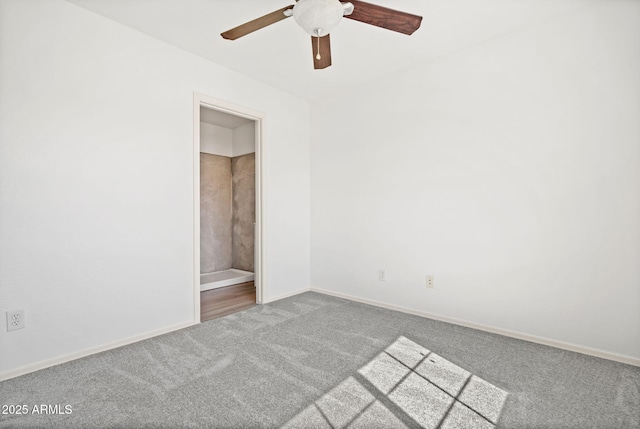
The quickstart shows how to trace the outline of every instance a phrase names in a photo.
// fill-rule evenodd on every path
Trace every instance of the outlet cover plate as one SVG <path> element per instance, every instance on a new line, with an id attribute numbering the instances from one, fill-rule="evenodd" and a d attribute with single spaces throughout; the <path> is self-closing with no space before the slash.
<path id="1" fill-rule="evenodd" d="M 434 277 L 431 275 L 427 275 L 426 278 L 426 287 L 429 288 L 434 288 Z"/>
<path id="2" fill-rule="evenodd" d="M 11 331 L 26 328 L 24 310 L 17 310 L 15 311 L 6 311 L 7 325 L 7 331 Z"/>

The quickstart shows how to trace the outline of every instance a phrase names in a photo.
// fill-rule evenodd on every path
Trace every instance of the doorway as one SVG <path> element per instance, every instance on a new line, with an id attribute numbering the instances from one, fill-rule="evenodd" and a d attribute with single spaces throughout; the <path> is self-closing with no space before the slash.
<path id="1" fill-rule="evenodd" d="M 194 319 L 197 323 L 245 309 L 262 302 L 264 287 L 263 275 L 262 178 L 262 151 L 261 145 L 262 113 L 199 94 L 194 94 L 194 293 Z"/>

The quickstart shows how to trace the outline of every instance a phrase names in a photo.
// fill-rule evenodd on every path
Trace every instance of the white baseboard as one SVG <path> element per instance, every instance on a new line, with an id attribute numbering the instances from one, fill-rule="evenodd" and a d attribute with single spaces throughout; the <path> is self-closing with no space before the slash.
<path id="1" fill-rule="evenodd" d="M 0 373 L 0 381 L 6 380 L 64 363 L 98 353 L 130 344 L 188 327 L 200 323 L 188 322 L 178 324 L 174 325 L 109 343 L 56 357 L 20 367 L 15 369 Z M 309 287 L 272 297 L 265 301 L 265 304 L 303 293 L 309 291 Z"/>
<path id="2" fill-rule="evenodd" d="M 296 295 L 306 292 L 310 291 L 312 289 L 308 287 L 307 287 L 290 292 L 272 297 L 267 298 L 267 300 L 263 302 L 263 304 L 270 303 L 276 301 Z"/>
<path id="3" fill-rule="evenodd" d="M 0 381 L 6 380 L 64 363 L 91 355 L 137 342 L 195 325 L 192 321 L 182 323 L 159 329 L 98 346 L 85 349 L 75 352 L 23 366 L 16 369 L 0 373 Z"/>
<path id="4" fill-rule="evenodd" d="M 319 288 L 311 287 L 310 291 L 321 293 L 388 309 L 432 319 L 483 331 L 502 335 L 531 342 L 606 359 L 636 366 L 640 366 L 640 359 L 633 357 L 609 352 L 602 350 L 590 348 L 574 344 L 528 334 L 487 325 L 480 324 L 464 320 L 421 311 L 405 307 L 393 305 L 378 301 L 372 300 Z"/>
<path id="5" fill-rule="evenodd" d="M 311 291 L 406 313 L 432 319 L 502 335 L 531 342 L 550 346 L 640 367 L 640 359 L 632 357 L 564 342 L 481 324 L 421 311 L 405 307 L 393 305 L 382 302 L 314 287 L 301 289 L 269 298 L 265 303 L 269 303 L 306 292 Z M 98 353 L 144 340 L 175 331 L 197 324 L 193 322 L 185 322 L 98 346 L 97 346 L 31 364 L 8 371 L 0 373 L 0 381 L 6 380 Z"/>

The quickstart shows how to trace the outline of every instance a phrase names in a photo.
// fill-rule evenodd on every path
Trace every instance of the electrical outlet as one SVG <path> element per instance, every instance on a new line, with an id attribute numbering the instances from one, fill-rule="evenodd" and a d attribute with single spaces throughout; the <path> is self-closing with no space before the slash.
<path id="1" fill-rule="evenodd" d="M 24 310 L 18 310 L 14 311 L 6 311 L 7 325 L 7 331 L 11 331 L 21 329 L 26 327 L 25 323 L 25 319 Z"/>
<path id="2" fill-rule="evenodd" d="M 386 274 L 385 269 L 379 269 L 379 280 L 381 281 L 385 281 L 386 279 Z"/>
<path id="3" fill-rule="evenodd" d="M 434 288 L 434 277 L 431 275 L 427 275 L 426 280 L 426 287 L 429 288 Z"/>

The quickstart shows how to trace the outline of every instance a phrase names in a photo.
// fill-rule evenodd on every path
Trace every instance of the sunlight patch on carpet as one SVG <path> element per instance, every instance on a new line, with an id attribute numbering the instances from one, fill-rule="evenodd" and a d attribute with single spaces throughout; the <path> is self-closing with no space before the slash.
<path id="1" fill-rule="evenodd" d="M 442 429 L 467 428 L 495 428 L 508 394 L 501 389 L 405 337 L 401 336 L 383 351 L 339 385 L 325 394 L 294 417 L 282 428 L 360 428 L 375 427 L 404 428 L 417 425 L 424 428 Z"/>

